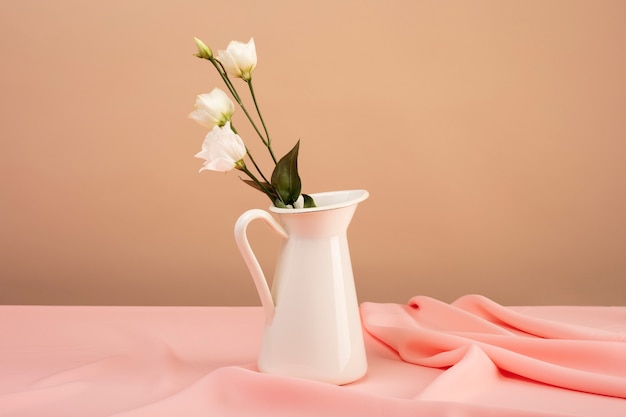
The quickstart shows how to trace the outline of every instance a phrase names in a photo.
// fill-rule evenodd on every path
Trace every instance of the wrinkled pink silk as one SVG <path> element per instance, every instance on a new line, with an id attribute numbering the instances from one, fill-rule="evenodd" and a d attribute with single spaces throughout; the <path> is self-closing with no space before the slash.
<path id="1" fill-rule="evenodd" d="M 403 360 L 419 365 L 441 368 L 456 366 L 468 358 L 478 356 L 499 370 L 512 373 L 531 380 L 564 388 L 597 394 L 626 398 L 626 315 L 623 310 L 615 311 L 616 323 L 603 324 L 607 327 L 591 327 L 587 324 L 565 323 L 535 317 L 503 307 L 481 296 L 472 295 L 464 297 L 449 305 L 431 298 L 418 296 L 411 299 L 408 306 L 371 304 L 364 304 L 362 308 L 363 320 L 368 331 L 398 352 Z M 596 308 L 577 307 L 577 312 L 583 321 L 585 310 L 591 316 Z M 617 329 L 613 326 L 622 324 L 622 329 Z M 604 314 L 610 313 L 610 309 L 605 309 Z"/>
<path id="2" fill-rule="evenodd" d="M 258 373 L 255 363 L 263 328 L 262 310 L 258 307 L 72 307 L 0 306 L 0 417 L 57 417 L 288 416 L 464 416 L 503 417 L 626 416 L 626 307 L 503 307 L 481 296 L 466 296 L 449 305 L 427 297 L 414 297 L 408 305 L 365 303 L 361 307 L 369 365 L 367 376 L 357 382 L 341 386 Z"/>

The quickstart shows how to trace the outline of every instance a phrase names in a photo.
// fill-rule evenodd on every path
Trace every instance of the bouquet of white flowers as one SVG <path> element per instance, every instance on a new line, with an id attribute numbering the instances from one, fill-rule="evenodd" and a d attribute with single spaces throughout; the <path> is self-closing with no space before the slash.
<path id="1" fill-rule="evenodd" d="M 209 93 L 197 95 L 195 110 L 188 116 L 211 130 L 206 136 L 202 145 L 202 150 L 195 156 L 205 160 L 201 170 L 210 170 L 224 172 L 236 169 L 246 174 L 247 178 L 242 181 L 266 195 L 275 207 L 288 208 L 299 208 L 316 207 L 312 197 L 301 193 L 301 180 L 298 173 L 297 161 L 299 149 L 299 140 L 288 153 L 278 160 L 274 153 L 270 136 L 266 125 L 261 114 L 252 83 L 252 72 L 258 62 L 253 38 L 247 43 L 231 41 L 225 50 L 219 50 L 215 58 L 211 49 L 198 39 L 194 38 L 198 50 L 197 57 L 208 60 L 216 69 L 232 96 L 267 149 L 274 164 L 274 168 L 269 180 L 265 176 L 232 123 L 232 116 L 235 110 L 234 103 L 224 91 L 218 88 Z M 236 88 L 231 80 L 230 76 L 242 79 L 247 85 L 256 110 L 261 129 L 244 105 Z M 252 163 L 254 172 L 245 164 L 246 157 Z"/>

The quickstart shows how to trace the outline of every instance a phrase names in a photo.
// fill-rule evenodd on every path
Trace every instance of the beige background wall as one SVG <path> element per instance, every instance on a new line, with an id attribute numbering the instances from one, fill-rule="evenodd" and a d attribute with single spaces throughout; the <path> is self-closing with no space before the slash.
<path id="1" fill-rule="evenodd" d="M 254 35 L 259 59 L 254 83 L 277 148 L 282 155 L 301 137 L 301 170 L 306 192 L 365 187 L 372 197 L 358 208 L 349 235 L 360 300 L 404 302 L 412 295 L 423 294 L 450 301 L 466 293 L 480 293 L 506 304 L 626 304 L 626 2 L 622 1 L 265 1 L 117 0 L 98 2 L 71 0 L 25 0 L 0 3 L 0 141 L 0 304 L 259 304 L 253 285 L 233 242 L 232 228 L 237 216 L 248 208 L 268 206 L 264 197 L 241 184 L 236 174 L 198 173 L 201 161 L 194 158 L 207 131 L 187 118 L 197 95 L 221 84 L 207 62 L 194 58 L 194 35 L 220 50 L 232 39 L 246 41 Z M 262 224 L 252 226 L 252 238 L 269 272 L 279 243 Z M 252 142 L 255 136 L 244 130 L 243 137 Z"/>

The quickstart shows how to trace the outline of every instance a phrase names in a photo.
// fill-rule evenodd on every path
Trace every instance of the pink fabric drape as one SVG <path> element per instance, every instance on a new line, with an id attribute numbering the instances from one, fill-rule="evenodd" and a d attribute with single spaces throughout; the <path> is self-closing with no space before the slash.
<path id="1" fill-rule="evenodd" d="M 482 361 L 481 369 L 487 367 L 514 374 L 531 380 L 564 388 L 597 394 L 626 398 L 626 332 L 611 328 L 617 323 L 626 323 L 626 314 L 621 310 L 613 310 L 614 316 L 607 328 L 600 328 L 533 317 L 514 310 L 505 308 L 481 296 L 473 295 L 464 297 L 449 305 L 427 297 L 413 297 L 407 306 L 392 304 L 383 305 L 366 303 L 362 307 L 363 320 L 366 328 L 370 333 L 397 351 L 403 360 L 419 365 L 441 368 L 454 367 L 468 367 L 467 362 Z M 585 310 L 591 315 L 598 308 L 579 307 L 575 310 L 580 314 Z M 612 311 L 604 309 L 603 314 L 607 315 Z"/>
<path id="2" fill-rule="evenodd" d="M 450 304 L 422 296 L 412 298 L 408 305 L 364 303 L 361 307 L 369 365 L 367 376 L 352 384 L 340 386 L 259 373 L 255 364 L 264 322 L 261 307 L 68 307 L 0 306 L 0 417 L 97 417 L 246 416 L 373 416 L 580 417 L 584 416 L 623 417 L 626 411 L 626 307 L 504 307 L 481 296 L 466 296 Z"/>

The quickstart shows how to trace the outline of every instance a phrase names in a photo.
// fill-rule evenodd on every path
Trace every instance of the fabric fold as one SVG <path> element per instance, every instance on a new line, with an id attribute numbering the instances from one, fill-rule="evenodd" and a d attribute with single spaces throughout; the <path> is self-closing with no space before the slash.
<path id="1" fill-rule="evenodd" d="M 595 394 L 626 398 L 626 343 L 621 341 L 621 329 L 598 331 L 555 321 L 540 320 L 499 305 L 481 296 L 470 295 L 449 304 L 427 297 L 413 297 L 407 305 L 364 303 L 361 308 L 364 326 L 369 333 L 397 351 L 403 360 L 419 365 L 442 368 L 454 366 L 460 362 L 470 345 L 475 345 L 480 348 L 499 369 L 542 383 Z"/>
<path id="2" fill-rule="evenodd" d="M 476 395 L 486 392 L 495 391 L 494 387 L 502 377 L 498 369 L 486 354 L 476 344 L 469 344 L 466 349 L 462 359 L 441 375 L 420 393 L 416 398 L 418 400 L 441 401 L 450 401 L 461 402 L 469 400 Z"/>
<path id="3" fill-rule="evenodd" d="M 567 311 L 569 317 L 573 309 L 577 314 L 575 323 L 569 323 L 562 320 L 551 320 L 530 315 L 524 313 L 529 307 L 504 307 L 486 297 L 479 295 L 466 295 L 453 302 L 452 305 L 478 318 L 510 328 L 516 331 L 539 337 L 553 339 L 586 340 L 597 340 L 626 342 L 626 328 L 613 327 L 605 329 L 597 327 L 598 323 L 591 322 L 585 325 L 581 319 L 586 312 L 588 317 L 597 316 L 600 311 L 603 313 L 602 322 L 621 322 L 626 327 L 626 312 L 621 309 L 613 309 L 609 307 L 587 306 L 566 307 L 558 306 L 530 307 L 532 309 L 544 312 L 548 310 Z M 412 298 L 409 304 L 419 304 L 420 296 Z"/>
<path id="4" fill-rule="evenodd" d="M 324 383 L 259 373 L 252 370 L 238 367 L 224 367 L 213 372 L 197 382 L 186 391 L 158 403 L 117 414 L 110 417 L 169 417 L 180 414 L 180 402 L 195 405 L 186 409 L 185 417 L 202 417 L 208 415 L 219 417 L 257 417 L 261 416 L 282 417 L 317 417 L 321 416 L 338 417 L 378 417 L 389 416 L 398 417 L 429 416 L 510 417 L 567 417 L 560 413 L 535 411 L 477 404 L 429 399 L 416 400 L 391 398 Z M 210 414 L 205 413 L 208 408 Z"/>

